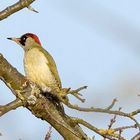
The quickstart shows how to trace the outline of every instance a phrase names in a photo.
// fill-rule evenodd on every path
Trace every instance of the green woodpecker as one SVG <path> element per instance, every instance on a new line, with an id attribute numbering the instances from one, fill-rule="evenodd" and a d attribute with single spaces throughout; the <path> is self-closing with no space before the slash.
<path id="1" fill-rule="evenodd" d="M 61 83 L 60 79 L 55 62 L 51 55 L 42 47 L 38 37 L 34 34 L 30 33 L 26 33 L 19 38 L 7 38 L 14 41 L 22 47 L 25 53 L 24 54 L 24 66 L 26 77 L 31 81 L 35 83 L 40 87 L 43 92 L 51 92 L 51 90 L 61 90 Z"/>

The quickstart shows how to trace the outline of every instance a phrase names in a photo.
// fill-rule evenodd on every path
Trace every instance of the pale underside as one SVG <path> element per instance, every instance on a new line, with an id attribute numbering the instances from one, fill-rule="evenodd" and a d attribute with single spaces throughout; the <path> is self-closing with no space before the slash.
<path id="1" fill-rule="evenodd" d="M 50 92 L 53 89 L 57 87 L 58 87 L 58 82 L 53 74 L 50 69 L 49 64 L 49 59 L 48 61 L 46 56 L 45 58 L 45 55 L 37 48 L 32 48 L 32 49 L 26 52 L 25 53 L 24 61 L 25 73 L 28 79 L 37 84 L 44 92 L 46 91 Z"/>

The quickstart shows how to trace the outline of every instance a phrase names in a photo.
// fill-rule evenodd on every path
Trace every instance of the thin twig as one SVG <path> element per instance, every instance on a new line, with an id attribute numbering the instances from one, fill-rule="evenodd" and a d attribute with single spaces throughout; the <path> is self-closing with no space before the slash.
<path id="1" fill-rule="evenodd" d="M 52 131 L 52 126 L 50 126 L 45 138 L 45 140 L 50 140 Z"/>
<path id="2" fill-rule="evenodd" d="M 110 120 L 110 124 L 108 125 L 108 129 L 111 129 L 113 125 L 116 121 L 117 115 L 115 114 L 113 118 Z M 119 108 L 119 112 L 121 109 L 122 108 Z"/>
<path id="3" fill-rule="evenodd" d="M 136 134 L 131 140 L 140 140 L 140 132 Z"/>
<path id="4" fill-rule="evenodd" d="M 32 11 L 36 13 L 40 13 L 39 12 L 29 5 L 27 8 Z"/>
<path id="5" fill-rule="evenodd" d="M 18 99 L 14 100 L 14 101 L 7 104 L 3 106 L 0 106 L 0 117 L 6 113 L 17 108 L 21 106 L 23 106 L 23 104 L 21 100 Z"/>
<path id="6" fill-rule="evenodd" d="M 137 126 L 139 129 L 140 131 L 140 125 L 136 119 L 132 116 L 130 115 L 133 113 L 127 113 L 120 111 L 110 110 L 109 108 L 109 110 L 105 108 L 106 109 L 101 108 L 97 108 L 93 107 L 87 108 L 80 107 L 77 105 L 73 105 L 68 102 L 67 104 L 65 101 L 65 103 L 68 107 L 79 111 L 88 112 L 96 112 L 101 113 L 114 114 L 125 117 L 129 118 L 134 121 Z"/>
<path id="7" fill-rule="evenodd" d="M 112 129 L 114 130 L 114 132 L 120 131 L 121 129 L 121 131 L 124 130 L 131 128 L 137 128 L 137 127 L 136 123 L 135 125 L 125 126 Z"/>
<path id="8" fill-rule="evenodd" d="M 72 117 L 73 121 L 79 124 L 81 124 L 86 127 L 90 129 L 95 132 L 101 136 L 104 136 L 102 137 L 107 138 L 111 140 L 114 138 L 118 138 L 116 139 L 120 138 L 120 140 L 126 140 L 122 137 L 119 137 L 119 135 L 114 133 L 114 129 L 110 130 L 107 130 L 99 129 L 87 122 L 82 119 L 78 118 L 76 118 Z"/>
<path id="9" fill-rule="evenodd" d="M 112 105 L 110 105 L 105 109 L 109 110 L 112 109 L 117 101 L 117 98 L 115 98 L 115 100 L 114 98 L 111 104 Z"/>

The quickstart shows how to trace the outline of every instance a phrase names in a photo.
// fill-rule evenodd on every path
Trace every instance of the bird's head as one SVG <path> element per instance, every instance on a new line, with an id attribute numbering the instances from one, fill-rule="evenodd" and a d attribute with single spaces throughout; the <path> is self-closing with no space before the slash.
<path id="1" fill-rule="evenodd" d="M 35 46 L 41 46 L 40 40 L 39 39 L 35 34 L 31 33 L 27 33 L 23 35 L 19 38 L 12 37 L 8 38 L 6 38 L 15 42 L 21 46 L 24 50 L 28 50 L 34 47 Z"/>

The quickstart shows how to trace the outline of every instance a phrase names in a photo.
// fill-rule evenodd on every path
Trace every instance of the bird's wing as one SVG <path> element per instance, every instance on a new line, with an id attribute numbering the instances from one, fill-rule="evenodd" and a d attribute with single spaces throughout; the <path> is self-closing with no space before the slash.
<path id="1" fill-rule="evenodd" d="M 59 87 L 62 88 L 61 82 L 58 72 L 56 64 L 53 58 L 49 53 L 50 52 L 47 52 L 43 47 L 43 52 L 47 58 L 48 59 L 48 63 L 49 67 L 55 78 L 57 82 Z M 42 50 L 42 49 L 41 48 L 41 50 Z"/>

